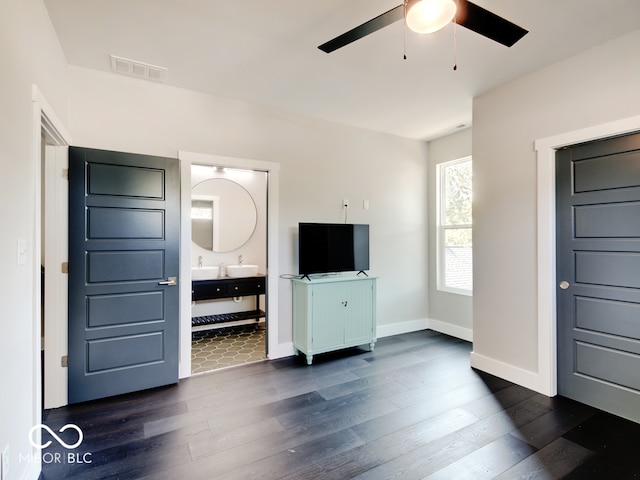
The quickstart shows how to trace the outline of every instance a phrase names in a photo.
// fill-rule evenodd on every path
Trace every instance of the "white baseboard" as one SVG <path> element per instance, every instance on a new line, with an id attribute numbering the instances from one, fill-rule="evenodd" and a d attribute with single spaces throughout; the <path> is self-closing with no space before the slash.
<path id="1" fill-rule="evenodd" d="M 549 396 L 549 394 L 543 386 L 544 384 L 539 374 L 482 355 L 472 352 L 471 355 L 471 366 L 474 368 L 501 378 L 524 387 Z"/>
<path id="2" fill-rule="evenodd" d="M 473 340 L 473 333 L 471 329 L 466 328 L 446 322 L 426 318 L 428 319 L 421 319 L 377 326 L 377 337 L 379 338 L 407 333 L 429 329 L 441 333 L 470 342 Z"/>
<path id="3" fill-rule="evenodd" d="M 268 356 L 269 360 L 273 360 L 281 358 L 289 357 L 295 355 L 295 351 L 294 349 L 293 342 L 288 342 L 284 343 L 275 345 L 275 348 L 272 346 L 269 347 L 269 351 Z"/>
<path id="4" fill-rule="evenodd" d="M 377 338 L 379 338 L 417 331 L 424 330 L 429 328 L 429 321 L 426 319 L 420 319 L 383 325 L 377 325 L 376 332 Z"/>
<path id="5" fill-rule="evenodd" d="M 429 319 L 428 322 L 429 326 L 428 328 L 437 332 L 441 333 L 461 339 L 466 341 L 473 342 L 473 330 L 468 328 L 463 327 L 446 322 L 441 321 L 433 319 Z"/>

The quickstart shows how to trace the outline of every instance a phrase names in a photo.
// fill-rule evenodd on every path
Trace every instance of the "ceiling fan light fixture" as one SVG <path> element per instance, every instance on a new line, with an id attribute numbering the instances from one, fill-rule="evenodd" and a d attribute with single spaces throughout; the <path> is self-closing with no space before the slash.
<path id="1" fill-rule="evenodd" d="M 443 28 L 452 21 L 456 13 L 457 6 L 455 0 L 406 0 L 406 25 L 414 32 L 422 34 L 433 33 Z"/>

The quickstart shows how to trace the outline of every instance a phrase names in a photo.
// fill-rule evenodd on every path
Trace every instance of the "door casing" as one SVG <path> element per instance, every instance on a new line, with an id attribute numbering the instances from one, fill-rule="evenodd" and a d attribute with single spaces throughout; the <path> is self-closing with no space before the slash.
<path id="1" fill-rule="evenodd" d="M 294 355 L 293 341 L 279 343 L 278 307 L 279 303 L 279 243 L 278 239 L 279 221 L 279 163 L 182 151 L 179 151 L 181 186 L 181 208 L 183 212 L 189 212 L 191 207 L 191 165 L 196 164 L 264 171 L 268 173 L 267 204 L 267 213 L 268 217 L 267 228 L 267 317 L 269 322 L 268 333 L 268 359 L 274 359 Z M 180 356 L 179 377 L 184 378 L 191 376 L 191 288 L 190 284 L 191 268 L 191 223 L 188 215 L 181 215 L 181 227 L 180 290 Z"/>
<path id="2" fill-rule="evenodd" d="M 632 132 L 640 129 L 640 115 L 623 119 L 536 140 L 535 145 L 537 165 L 537 313 L 538 333 L 537 337 L 538 367 L 537 372 L 524 372 L 514 367 L 499 366 L 498 371 L 503 373 L 505 377 L 522 385 L 549 396 L 555 396 L 557 392 L 557 341 L 556 330 L 557 326 L 556 309 L 556 257 L 555 166 L 556 150 L 570 145 Z"/>
<path id="3" fill-rule="evenodd" d="M 44 374 L 38 363 L 34 380 L 35 407 L 34 412 L 34 425 L 40 421 L 42 408 L 54 408 L 67 404 L 67 371 L 61 364 L 61 358 L 67 354 L 67 324 L 66 277 L 61 272 L 61 264 L 66 261 L 67 230 L 66 226 L 68 211 L 65 193 L 67 184 L 63 174 L 67 159 L 67 148 L 72 142 L 71 137 L 45 97 L 37 86 L 33 84 L 32 91 L 33 115 L 33 139 L 35 190 L 36 195 L 34 224 L 36 228 L 32 245 L 34 296 L 33 322 L 35 338 L 32 358 L 40 358 L 41 344 L 41 312 L 39 299 L 41 294 L 41 258 L 42 240 L 46 245 L 45 283 L 50 294 L 45 301 L 44 310 L 45 330 L 48 334 L 45 340 Z M 51 208 L 46 212 L 42 211 L 40 197 L 46 188 L 53 196 L 46 199 Z M 44 164 L 41 160 L 42 133 L 45 137 L 46 143 Z M 40 230 L 41 218 L 46 213 L 45 230 Z M 42 380 L 44 380 L 44 404 L 41 403 L 42 393 Z M 41 172 L 42 165 L 46 171 Z"/>

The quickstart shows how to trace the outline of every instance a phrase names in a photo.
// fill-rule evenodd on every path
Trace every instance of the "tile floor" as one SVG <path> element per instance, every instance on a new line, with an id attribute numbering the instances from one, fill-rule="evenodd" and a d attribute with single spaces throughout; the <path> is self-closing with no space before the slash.
<path id="1" fill-rule="evenodd" d="M 202 373 L 227 367 L 258 361 L 265 359 L 266 337 L 264 323 L 219 328 L 192 333 L 192 374 Z"/>

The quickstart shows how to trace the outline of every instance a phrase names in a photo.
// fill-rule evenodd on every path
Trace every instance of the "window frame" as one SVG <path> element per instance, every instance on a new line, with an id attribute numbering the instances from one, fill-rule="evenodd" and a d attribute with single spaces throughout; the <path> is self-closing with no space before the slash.
<path id="1" fill-rule="evenodd" d="M 436 290 L 444 292 L 469 296 L 473 296 L 473 284 L 471 289 L 453 287 L 446 284 L 445 236 L 447 231 L 453 230 L 470 229 L 473 231 L 473 224 L 443 224 L 445 200 L 444 195 L 446 194 L 445 181 L 445 172 L 447 168 L 453 166 L 468 162 L 472 164 L 472 156 L 467 156 L 457 159 L 440 163 L 436 165 L 436 263 Z"/>

